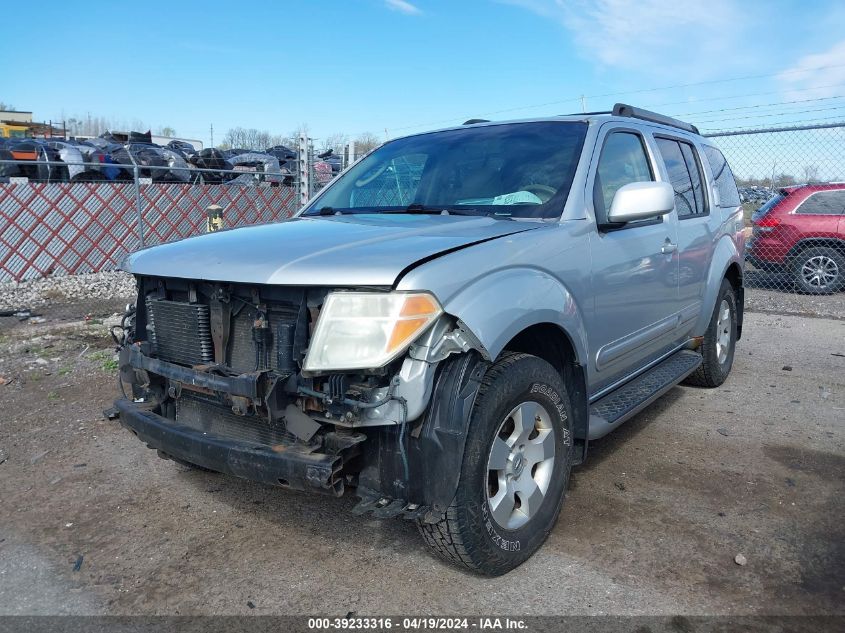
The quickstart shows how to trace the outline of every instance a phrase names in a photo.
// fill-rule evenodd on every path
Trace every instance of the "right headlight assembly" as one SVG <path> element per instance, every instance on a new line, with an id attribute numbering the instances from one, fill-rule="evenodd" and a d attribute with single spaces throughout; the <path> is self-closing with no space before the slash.
<path id="1" fill-rule="evenodd" d="M 320 312 L 302 369 L 309 372 L 337 371 L 370 369 L 382 367 L 396 358 L 444 312 L 432 294 L 422 292 L 414 293 L 334 292 L 328 295 Z"/>

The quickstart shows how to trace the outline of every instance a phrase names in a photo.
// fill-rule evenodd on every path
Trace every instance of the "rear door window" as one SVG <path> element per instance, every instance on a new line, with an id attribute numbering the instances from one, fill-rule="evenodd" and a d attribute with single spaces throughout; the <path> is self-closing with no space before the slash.
<path id="1" fill-rule="evenodd" d="M 703 153 L 711 168 L 717 189 L 719 193 L 720 203 L 720 207 L 735 207 L 741 204 L 734 176 L 729 165 L 721 151 L 714 147 L 706 145 L 702 147 Z"/>
<path id="2" fill-rule="evenodd" d="M 797 208 L 796 213 L 801 214 L 824 215 L 845 215 L 845 190 L 835 190 L 833 191 L 818 191 L 812 194 Z"/>
<path id="3" fill-rule="evenodd" d="M 675 204 L 679 218 L 705 215 L 707 211 L 704 200 L 700 170 L 690 145 L 673 139 L 658 137 L 656 140 L 658 148 L 666 166 L 675 195 Z"/>

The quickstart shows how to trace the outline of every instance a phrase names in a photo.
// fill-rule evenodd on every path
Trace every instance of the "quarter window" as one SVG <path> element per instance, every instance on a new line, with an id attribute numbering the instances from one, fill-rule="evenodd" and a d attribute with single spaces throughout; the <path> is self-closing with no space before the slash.
<path id="1" fill-rule="evenodd" d="M 675 195 L 675 205 L 679 218 L 703 215 L 707 213 L 704 200 L 702 184 L 703 180 L 698 163 L 693 152 L 692 146 L 687 143 L 665 138 L 656 138 L 658 148 L 666 166 Z"/>
<path id="2" fill-rule="evenodd" d="M 833 191 L 819 191 L 812 194 L 797 208 L 796 213 L 801 214 L 832 215 L 845 215 L 845 190 L 835 190 Z"/>
<path id="3" fill-rule="evenodd" d="M 629 183 L 653 181 L 653 176 L 641 137 L 632 132 L 615 132 L 608 135 L 601 152 L 596 173 L 593 196 L 597 215 L 601 224 L 606 217 L 614 196 L 618 189 Z"/>
<path id="4" fill-rule="evenodd" d="M 711 169 L 719 195 L 721 207 L 736 207 L 741 204 L 735 180 L 729 165 L 720 150 L 714 147 L 705 145 L 702 149 Z"/>

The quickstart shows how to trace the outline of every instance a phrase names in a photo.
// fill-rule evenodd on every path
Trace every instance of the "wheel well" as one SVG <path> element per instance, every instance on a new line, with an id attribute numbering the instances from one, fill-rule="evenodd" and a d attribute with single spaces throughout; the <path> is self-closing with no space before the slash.
<path id="1" fill-rule="evenodd" d="M 725 278 L 729 280 L 735 291 L 743 287 L 743 276 L 741 267 L 735 262 L 730 265 L 725 274 Z"/>
<path id="2" fill-rule="evenodd" d="M 527 353 L 538 357 L 546 361 L 554 367 L 559 373 L 564 374 L 566 366 L 570 363 L 578 360 L 574 348 L 568 336 L 559 326 L 548 323 L 534 325 L 522 331 L 510 340 L 504 347 L 506 351 Z"/>
<path id="3" fill-rule="evenodd" d="M 804 250 L 811 247 L 831 247 L 845 254 L 845 240 L 837 238 L 826 238 L 821 237 L 817 238 L 808 238 L 800 241 L 790 249 L 789 257 L 796 257 Z"/>
<path id="4" fill-rule="evenodd" d="M 736 300 L 737 316 L 737 340 L 741 339 L 744 313 L 744 289 L 742 268 L 738 264 L 734 262 L 728 268 L 725 274 L 725 278 L 730 282 L 734 290 Z"/>
<path id="5" fill-rule="evenodd" d="M 589 415 L 586 382 L 586 374 L 583 364 L 579 364 L 579 360 L 571 340 L 563 329 L 553 323 L 542 323 L 528 327 L 512 338 L 502 351 L 519 352 L 533 355 L 549 362 L 562 377 L 570 395 L 573 411 L 573 427 L 576 443 L 576 463 L 582 463 L 586 457 L 588 443 L 587 439 Z"/>

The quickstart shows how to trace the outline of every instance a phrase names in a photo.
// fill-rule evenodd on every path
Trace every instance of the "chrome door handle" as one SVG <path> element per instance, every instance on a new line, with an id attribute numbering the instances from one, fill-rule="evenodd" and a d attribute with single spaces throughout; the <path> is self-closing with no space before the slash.
<path id="1" fill-rule="evenodd" d="M 675 252 L 677 249 L 677 245 L 671 242 L 667 239 L 664 243 L 661 249 L 661 254 L 669 254 Z"/>

